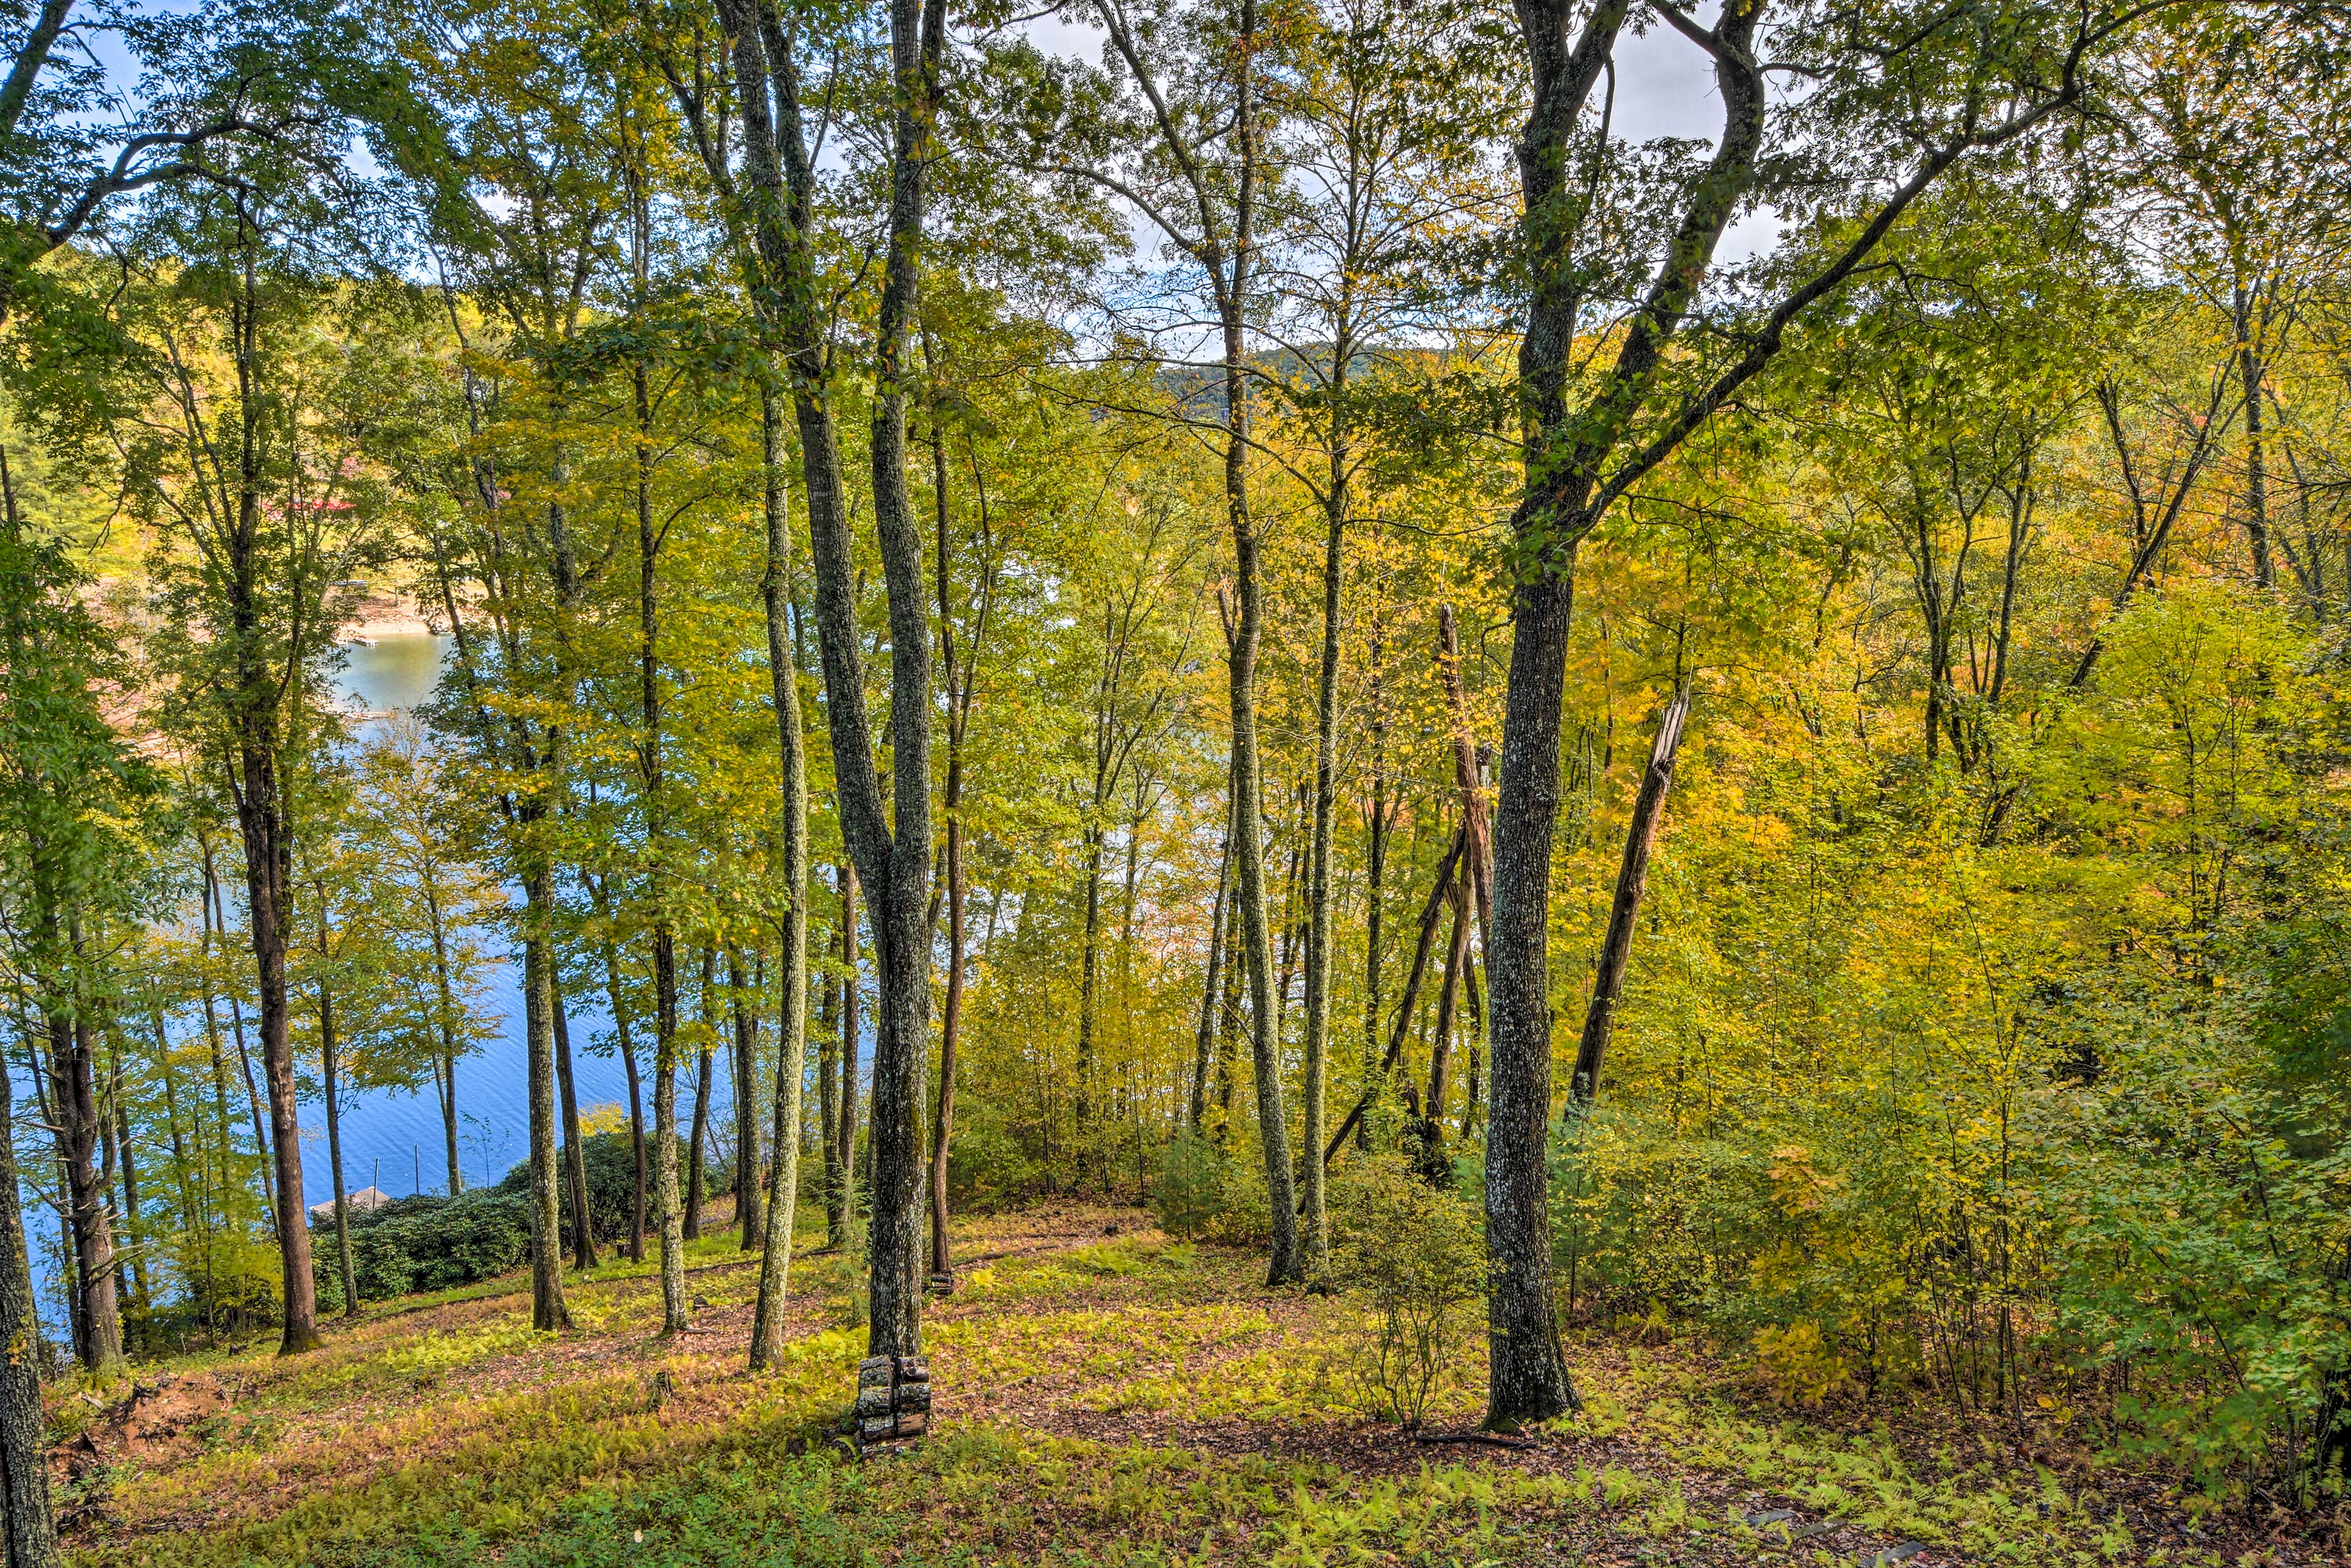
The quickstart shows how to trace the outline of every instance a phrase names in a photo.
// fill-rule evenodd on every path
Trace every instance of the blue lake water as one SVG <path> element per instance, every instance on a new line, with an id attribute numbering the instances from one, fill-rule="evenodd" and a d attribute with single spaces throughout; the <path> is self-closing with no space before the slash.
<path id="1" fill-rule="evenodd" d="M 528 1154 L 528 1070 L 518 959 L 510 958 L 496 967 L 481 1005 L 497 1029 L 484 1051 L 459 1062 L 460 1166 L 466 1186 L 497 1180 Z M 340 1129 L 345 1180 L 350 1191 L 373 1184 L 393 1197 L 447 1191 L 445 1143 L 438 1100 L 428 1082 L 421 1092 L 381 1091 L 346 1095 Z M 350 645 L 338 685 L 345 698 L 371 715 L 412 708 L 431 695 L 446 658 L 450 638 L 422 632 L 380 636 L 371 644 Z M 615 1053 L 596 1054 L 593 1038 L 611 1030 L 609 1012 L 595 994 L 567 994 L 565 1000 L 573 1051 L 576 1090 L 582 1116 L 598 1104 L 627 1107 L 626 1071 Z M 308 1204 L 327 1201 L 333 1194 L 322 1103 L 302 1105 L 304 1181 Z M 714 1113 L 732 1106 L 722 1056 L 712 1101 Z M 692 1115 L 691 1064 L 678 1086 L 681 1124 Z M 639 1040 L 640 1070 L 650 1070 L 646 1042 Z M 649 1081 L 645 1115 L 651 1116 Z"/>
<path id="2" fill-rule="evenodd" d="M 528 1154 L 528 1071 L 518 960 L 510 955 L 494 967 L 479 1006 L 495 1030 L 484 1049 L 459 1061 L 457 1075 L 461 1174 L 467 1187 L 495 1183 Z M 421 1092 L 373 1091 L 345 1094 L 340 1137 L 347 1190 L 375 1185 L 393 1197 L 449 1189 L 444 1133 L 438 1099 L 428 1082 Z M 344 699 L 371 716 L 358 721 L 362 728 L 384 714 L 412 708 L 430 696 L 441 674 L 450 639 L 421 633 L 383 635 L 371 643 L 351 646 L 337 684 Z M 595 1037 L 611 1030 L 609 1011 L 595 994 L 570 994 L 566 998 L 579 1105 L 584 1118 L 595 1107 L 627 1107 L 626 1069 L 609 1047 L 600 1055 Z M 55 1210 L 28 1193 L 21 1195 L 37 1301 L 50 1333 L 65 1338 L 66 1303 L 61 1284 L 65 1251 Z M 313 1098 L 299 1104 L 305 1205 L 330 1201 L 333 1181 L 322 1102 Z M 723 1051 L 715 1066 L 711 1102 L 714 1119 L 732 1109 Z M 695 1095 L 690 1062 L 679 1082 L 679 1122 L 689 1124 Z M 641 1071 L 649 1070 L 647 1042 L 638 1041 Z M 651 1117 L 649 1080 L 644 1112 Z M 19 1143 L 20 1161 L 31 1152 Z"/>

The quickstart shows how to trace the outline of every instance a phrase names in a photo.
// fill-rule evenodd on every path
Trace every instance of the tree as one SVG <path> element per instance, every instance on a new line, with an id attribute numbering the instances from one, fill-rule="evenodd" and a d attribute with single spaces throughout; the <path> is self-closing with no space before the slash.
<path id="1" fill-rule="evenodd" d="M 1487 1165 L 1488 1235 L 1498 1275 L 1489 1307 L 1489 1426 L 1507 1430 L 1573 1406 L 1552 1301 L 1547 1166 L 1551 1064 L 1547 944 L 1562 694 L 1576 549 L 1610 509 L 1772 361 L 1793 323 L 1852 277 L 1908 208 L 1962 158 L 2022 142 L 2081 103 L 2101 50 L 2141 13 L 2096 10 L 2062 20 L 2019 8 L 1989 31 L 1898 6 L 1869 18 L 1862 37 L 1801 6 L 1730 5 L 1711 27 L 1667 4 L 1646 8 L 1712 61 L 1723 125 L 1705 166 L 1669 172 L 1667 217 L 1628 249 L 1605 204 L 1628 201 L 1603 107 L 1592 106 L 1633 8 L 1627 0 L 1604 0 L 1588 9 L 1548 0 L 1520 16 L 1532 100 L 1518 154 L 1524 211 L 1518 244 L 1528 307 L 1519 363 L 1526 489 L 1511 517 L 1514 634 L 1496 819 L 1495 922 L 1489 961 L 1492 1078 Z M 1789 256 L 1787 277 L 1742 310 L 1740 327 L 1692 356 L 1675 352 L 1705 295 L 1723 234 L 1739 213 L 1779 195 L 1794 166 L 1899 171 L 1882 181 L 1855 178 L 1813 200 L 1832 225 L 1823 244 Z M 1765 89 L 1764 48 L 1805 69 L 1817 90 L 1774 126 Z"/>
<path id="2" fill-rule="evenodd" d="M 132 302 L 140 313 L 129 325 L 147 349 L 145 401 L 118 434 L 136 497 L 172 545 L 155 562 L 162 605 L 178 627 L 203 627 L 174 653 L 184 711 L 219 739 L 245 852 L 246 918 L 256 966 L 261 1055 L 268 1098 L 287 1307 L 286 1354 L 318 1344 L 299 1155 L 287 977 L 295 831 L 286 794 L 287 768 L 329 726 L 318 692 L 340 613 L 337 589 L 381 556 L 378 484 L 359 464 L 359 444 L 392 362 L 345 359 L 322 350 L 370 304 L 366 295 L 339 296 L 310 242 L 337 232 L 326 211 L 334 195 L 312 180 L 322 150 L 316 146 L 251 162 L 233 179 L 178 192 L 155 213 L 155 244 L 176 254 L 174 271 L 152 276 Z"/>

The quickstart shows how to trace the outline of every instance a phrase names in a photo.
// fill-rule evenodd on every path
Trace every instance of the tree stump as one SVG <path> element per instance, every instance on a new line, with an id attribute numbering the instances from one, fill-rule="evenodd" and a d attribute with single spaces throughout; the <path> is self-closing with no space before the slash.
<path id="1" fill-rule="evenodd" d="M 867 1358 L 860 1364 L 858 1395 L 854 1416 L 860 1455 L 893 1450 L 925 1435 L 932 1404 L 926 1358 L 920 1356 L 878 1356 Z"/>

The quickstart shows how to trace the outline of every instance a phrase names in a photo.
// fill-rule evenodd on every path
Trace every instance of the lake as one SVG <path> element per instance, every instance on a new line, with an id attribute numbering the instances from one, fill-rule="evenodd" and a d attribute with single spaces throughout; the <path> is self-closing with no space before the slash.
<path id="1" fill-rule="evenodd" d="M 528 1067 L 517 959 L 498 965 L 482 1005 L 496 1022 L 496 1033 L 482 1052 L 459 1062 L 460 1166 L 467 1186 L 494 1183 L 528 1155 Z M 429 1085 L 420 1093 L 383 1091 L 347 1095 L 340 1119 L 346 1185 L 353 1192 L 371 1183 L 394 1197 L 446 1191 L 446 1156 L 438 1101 Z M 452 643 L 445 634 L 391 633 L 346 648 L 346 663 L 337 683 L 342 696 L 371 716 L 413 708 L 433 694 Z M 596 995 L 565 996 L 574 1061 L 576 1091 L 583 1117 L 594 1105 L 627 1106 L 626 1071 L 616 1054 L 596 1054 L 590 1042 L 611 1028 L 609 1010 Z M 307 1203 L 325 1202 L 333 1193 L 321 1103 L 302 1106 L 304 1179 Z M 692 1113 L 691 1064 L 679 1082 L 679 1121 L 686 1125 Z M 714 1113 L 732 1109 L 722 1060 L 712 1100 Z M 641 1071 L 651 1071 L 647 1043 L 639 1040 Z M 652 1113 L 648 1079 L 644 1114 Z"/>
<path id="2" fill-rule="evenodd" d="M 528 1155 L 528 1071 L 518 960 L 510 956 L 494 967 L 480 1006 L 496 1030 L 482 1051 L 460 1061 L 457 1072 L 461 1173 L 467 1186 L 494 1184 Z M 345 1182 L 350 1192 L 373 1184 L 393 1197 L 448 1191 L 444 1137 L 438 1100 L 429 1084 L 422 1092 L 372 1091 L 345 1095 L 340 1129 Z M 364 714 L 359 727 L 425 701 L 438 683 L 453 640 L 428 632 L 394 632 L 350 646 L 336 685 L 342 698 Z M 611 1027 L 599 993 L 566 995 L 578 1102 L 583 1117 L 599 1106 L 627 1107 L 626 1069 L 609 1049 L 599 1055 L 594 1040 Z M 49 1332 L 65 1338 L 66 1303 L 58 1282 L 64 1252 L 54 1209 L 34 1199 L 23 1205 L 37 1293 Z M 299 1105 L 305 1205 L 330 1201 L 334 1190 L 322 1102 L 308 1099 Z M 711 1103 L 714 1119 L 732 1113 L 732 1100 L 723 1053 L 715 1065 Z M 680 1075 L 678 1113 L 681 1125 L 689 1125 L 695 1101 L 691 1062 Z M 639 1040 L 641 1070 L 650 1071 L 648 1041 Z M 645 1115 L 653 1113 L 647 1079 Z"/>

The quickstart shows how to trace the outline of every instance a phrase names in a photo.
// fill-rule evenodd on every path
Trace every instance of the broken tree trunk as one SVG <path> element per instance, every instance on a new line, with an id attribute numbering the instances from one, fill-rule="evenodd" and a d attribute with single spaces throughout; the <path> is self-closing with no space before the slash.
<path id="1" fill-rule="evenodd" d="M 1588 1105 L 1595 1096 L 1641 901 L 1652 850 L 1662 819 L 1690 702 L 1691 685 L 1687 676 L 1678 685 L 1663 716 L 1628 827 L 1607 930 L 1594 979 L 1592 999 L 1579 1046 L 1572 1084 L 1574 1103 Z"/>

